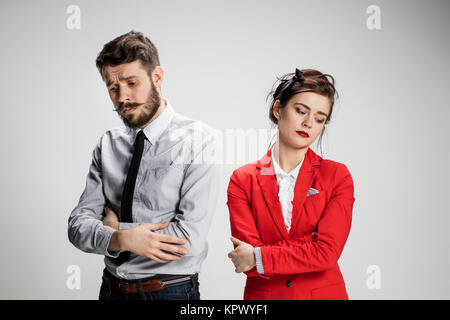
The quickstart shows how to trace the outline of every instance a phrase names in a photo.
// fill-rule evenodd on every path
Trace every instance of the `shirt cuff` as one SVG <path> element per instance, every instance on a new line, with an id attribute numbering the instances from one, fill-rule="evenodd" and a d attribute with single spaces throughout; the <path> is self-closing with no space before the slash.
<path id="1" fill-rule="evenodd" d="M 105 225 L 100 229 L 102 235 L 100 247 L 101 247 L 104 255 L 111 258 L 117 258 L 122 251 L 108 251 L 109 244 L 112 236 L 114 232 L 118 231 L 117 230 L 111 227 Z"/>
<path id="2" fill-rule="evenodd" d="M 255 249 L 254 247 L 254 251 L 256 263 L 256 268 L 258 273 L 260 274 L 264 274 L 264 270 L 262 260 L 261 251 L 260 247 L 256 247 Z"/>

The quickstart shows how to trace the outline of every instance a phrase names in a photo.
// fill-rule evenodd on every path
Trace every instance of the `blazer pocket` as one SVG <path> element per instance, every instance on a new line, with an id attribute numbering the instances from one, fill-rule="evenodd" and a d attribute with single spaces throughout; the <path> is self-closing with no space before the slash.
<path id="1" fill-rule="evenodd" d="M 306 197 L 304 202 L 304 206 L 310 208 L 314 208 L 320 210 L 318 211 L 322 211 L 326 203 L 325 193 L 323 192 L 319 193 L 317 193 Z"/>
<path id="2" fill-rule="evenodd" d="M 344 282 L 340 282 L 335 284 L 329 285 L 311 290 L 311 299 L 316 300 L 348 300 L 348 296 L 346 291 L 345 284 Z"/>
<path id="3" fill-rule="evenodd" d="M 316 194 L 312 194 L 306 197 L 305 201 L 313 200 L 318 199 L 322 197 L 322 193 L 314 193 Z"/>

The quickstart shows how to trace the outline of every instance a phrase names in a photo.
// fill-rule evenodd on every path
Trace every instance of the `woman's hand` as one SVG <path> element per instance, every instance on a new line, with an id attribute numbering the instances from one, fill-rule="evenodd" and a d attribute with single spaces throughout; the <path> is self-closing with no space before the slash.
<path id="1" fill-rule="evenodd" d="M 239 240 L 231 236 L 230 240 L 234 243 L 233 244 L 237 246 L 234 250 L 228 253 L 228 256 L 232 261 L 235 267 L 235 272 L 238 273 L 247 271 L 253 268 L 256 264 L 254 252 L 254 247 L 249 244 Z"/>
<path id="2" fill-rule="evenodd" d="M 119 220 L 117 215 L 112 209 L 107 206 L 104 208 L 106 215 L 103 220 L 103 224 L 111 227 L 117 230 L 119 229 Z"/>

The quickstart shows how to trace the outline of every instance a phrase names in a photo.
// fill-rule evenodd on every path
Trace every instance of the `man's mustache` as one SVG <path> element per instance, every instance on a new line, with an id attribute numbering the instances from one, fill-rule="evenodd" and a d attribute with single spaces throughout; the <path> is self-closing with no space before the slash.
<path id="1" fill-rule="evenodd" d="M 124 109 L 129 108 L 135 108 L 139 106 L 141 104 L 137 103 L 119 103 L 119 104 L 116 109 L 117 111 L 122 112 Z"/>

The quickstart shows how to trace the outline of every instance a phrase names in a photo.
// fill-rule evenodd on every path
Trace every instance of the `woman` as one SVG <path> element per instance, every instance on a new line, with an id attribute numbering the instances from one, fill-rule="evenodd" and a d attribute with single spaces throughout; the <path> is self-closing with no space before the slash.
<path id="1" fill-rule="evenodd" d="M 352 178 L 346 166 L 340 163 L 323 159 L 309 148 L 320 134 L 320 140 L 331 117 L 336 93 L 333 77 L 313 69 L 298 70 L 294 73 L 285 75 L 275 90 L 271 92 L 272 100 L 269 117 L 278 127 L 277 141 L 262 159 L 244 166 L 234 171 L 228 186 L 228 206 L 230 214 L 232 241 L 236 248 L 228 254 L 235 266 L 235 272 L 244 272 L 247 276 L 244 299 L 348 299 L 344 281 L 337 262 L 342 251 L 350 230 L 354 197 L 354 190 Z"/>

